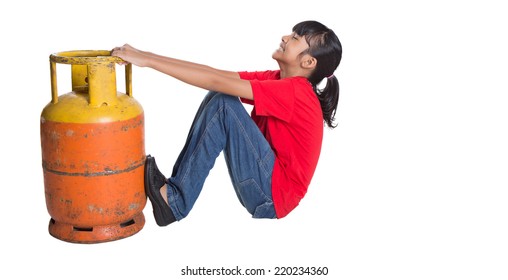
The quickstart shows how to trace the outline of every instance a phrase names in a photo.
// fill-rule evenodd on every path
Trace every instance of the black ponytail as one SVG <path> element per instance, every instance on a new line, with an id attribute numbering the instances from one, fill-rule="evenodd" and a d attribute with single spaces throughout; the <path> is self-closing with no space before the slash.
<path id="1" fill-rule="evenodd" d="M 339 86 L 338 79 L 334 76 L 334 72 L 340 63 L 342 55 L 342 47 L 340 41 L 334 32 L 319 22 L 313 21 L 304 21 L 294 26 L 293 31 L 300 36 L 304 36 L 310 48 L 305 52 L 317 59 L 316 67 L 308 79 L 317 95 L 320 102 L 323 114 L 323 118 L 328 127 L 333 128 L 337 126 L 334 123 L 339 97 Z M 316 86 L 326 78 L 326 86 L 321 90 Z"/>
<path id="2" fill-rule="evenodd" d="M 339 95 L 339 83 L 337 78 L 333 75 L 329 76 L 326 81 L 326 86 L 322 89 L 317 89 L 317 87 L 313 86 L 314 90 L 317 94 L 318 99 L 322 108 L 323 118 L 328 127 L 335 128 L 337 124 L 334 124 L 336 110 L 338 105 Z"/>

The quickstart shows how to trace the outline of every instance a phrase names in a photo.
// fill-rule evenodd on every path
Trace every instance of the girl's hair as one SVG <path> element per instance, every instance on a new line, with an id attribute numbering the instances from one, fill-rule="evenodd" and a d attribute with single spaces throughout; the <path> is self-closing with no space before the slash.
<path id="1" fill-rule="evenodd" d="M 335 115 L 339 98 L 339 84 L 337 78 L 333 75 L 340 62 L 342 55 L 342 47 L 340 42 L 335 33 L 324 25 L 316 21 L 305 21 L 295 25 L 292 31 L 300 36 L 304 36 L 309 46 L 306 52 L 316 59 L 317 63 L 316 67 L 308 79 L 317 95 L 320 102 L 323 114 L 323 119 L 330 128 L 337 127 L 334 125 Z M 325 78 L 327 78 L 326 85 L 323 89 L 318 89 L 317 85 Z"/>

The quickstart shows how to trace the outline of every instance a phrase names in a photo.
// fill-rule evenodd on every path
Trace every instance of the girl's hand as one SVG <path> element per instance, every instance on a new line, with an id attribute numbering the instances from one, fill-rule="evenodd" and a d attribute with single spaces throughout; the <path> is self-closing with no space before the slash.
<path id="1" fill-rule="evenodd" d="M 113 48 L 111 52 L 111 56 L 115 56 L 119 57 L 128 63 L 131 63 L 137 66 L 142 67 L 146 66 L 145 63 L 145 56 L 143 52 L 127 44 L 124 45 L 120 47 L 117 47 Z"/>

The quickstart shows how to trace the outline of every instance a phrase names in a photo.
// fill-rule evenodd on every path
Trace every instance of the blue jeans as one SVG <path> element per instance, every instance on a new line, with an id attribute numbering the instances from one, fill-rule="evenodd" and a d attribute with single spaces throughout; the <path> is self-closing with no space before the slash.
<path id="1" fill-rule="evenodd" d="M 243 106 L 238 97 L 231 96 L 215 92 L 208 92 L 197 112 L 191 127 L 185 144 L 174 166 L 172 174 L 168 181 L 168 188 L 167 195 L 169 204 L 176 219 L 181 220 L 189 214 L 202 189 L 203 185 L 219 154 L 223 152 L 234 189 L 240 202 L 254 218 L 276 218 L 272 199 L 271 180 L 275 157 L 269 144 Z"/>

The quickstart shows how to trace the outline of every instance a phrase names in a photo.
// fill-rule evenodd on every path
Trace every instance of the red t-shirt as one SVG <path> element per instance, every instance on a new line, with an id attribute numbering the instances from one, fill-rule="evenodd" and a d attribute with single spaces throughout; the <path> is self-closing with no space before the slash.
<path id="1" fill-rule="evenodd" d="M 262 72 L 238 72 L 241 79 L 250 80 L 252 88 L 254 100 L 241 100 L 254 106 L 251 116 L 273 149 L 276 158 L 272 176 L 272 193 L 276 214 L 278 218 L 284 217 L 295 208 L 306 193 L 316 168 L 321 149 L 324 125 L 320 103 L 311 85 L 305 77 L 295 77 L 280 79 L 280 71 L 266 71 Z"/>

